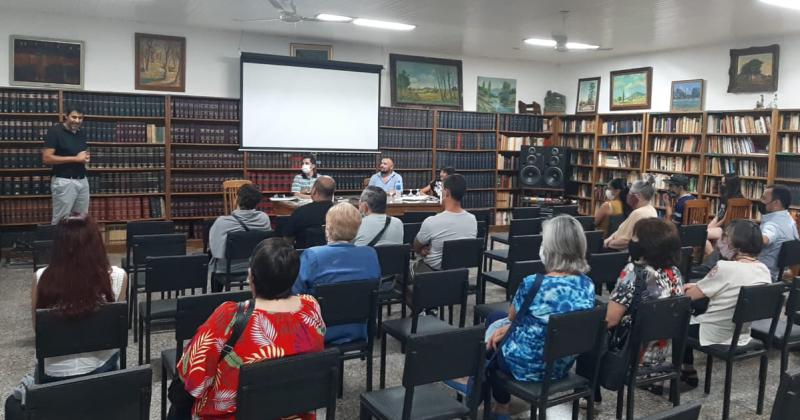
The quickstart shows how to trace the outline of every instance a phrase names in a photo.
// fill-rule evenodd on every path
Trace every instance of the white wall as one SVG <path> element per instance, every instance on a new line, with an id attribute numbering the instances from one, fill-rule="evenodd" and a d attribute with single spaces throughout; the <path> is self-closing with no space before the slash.
<path id="1" fill-rule="evenodd" d="M 86 46 L 84 88 L 91 91 L 134 92 L 134 33 L 139 32 L 187 37 L 187 58 L 186 95 L 239 98 L 239 51 L 288 55 L 290 42 L 303 42 L 332 43 L 324 40 L 289 38 L 256 34 L 175 26 L 165 26 L 105 19 L 71 18 L 54 15 L 3 11 L 0 15 L 0 86 L 9 86 L 8 35 L 24 35 L 85 41 Z M 389 53 L 397 53 L 459 59 L 463 60 L 464 94 L 464 109 L 476 110 L 477 75 L 517 79 L 518 98 L 528 102 L 532 100 L 542 101 L 556 75 L 556 66 L 551 64 L 481 58 L 444 56 L 422 51 L 390 51 L 379 46 L 333 43 L 334 60 L 358 62 L 383 65 L 381 101 L 383 105 L 390 105 L 389 82 Z"/>

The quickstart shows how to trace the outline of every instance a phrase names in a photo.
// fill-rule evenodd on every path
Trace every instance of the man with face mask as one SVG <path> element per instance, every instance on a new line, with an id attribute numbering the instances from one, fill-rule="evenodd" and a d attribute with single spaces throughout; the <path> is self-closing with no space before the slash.
<path id="1" fill-rule="evenodd" d="M 778 273 L 777 260 L 783 242 L 800 239 L 796 223 L 787 210 L 791 203 L 791 191 L 783 185 L 767 186 L 759 202 L 756 203 L 762 216 L 760 227 L 763 237 L 764 247 L 757 258 L 769 268 L 773 281 L 779 281 L 782 273 Z"/>
<path id="2" fill-rule="evenodd" d="M 683 221 L 684 208 L 686 203 L 697 198 L 687 190 L 689 183 L 689 179 L 686 175 L 680 174 L 674 174 L 666 182 L 669 189 L 664 200 L 667 203 L 675 203 L 672 205 L 666 205 L 665 219 L 670 220 L 677 226 L 681 226 Z"/>
<path id="3" fill-rule="evenodd" d="M 73 213 L 86 214 L 89 209 L 90 192 L 85 165 L 91 160 L 87 147 L 87 137 L 82 125 L 84 114 L 82 110 L 76 107 L 67 107 L 66 120 L 51 127 L 46 135 L 42 155 L 43 164 L 52 166 L 51 188 L 53 217 L 51 223 L 55 225 L 63 218 Z"/>
<path id="4" fill-rule="evenodd" d="M 381 188 L 390 196 L 396 195 L 398 185 L 402 191 L 403 180 L 400 174 L 394 171 L 394 161 L 390 158 L 386 157 L 381 159 L 381 161 L 378 172 L 372 175 L 369 182 L 369 186 L 376 186 Z"/>
<path id="5" fill-rule="evenodd" d="M 362 215 L 362 220 L 354 241 L 355 245 L 360 246 L 397 245 L 402 244 L 403 240 L 404 230 L 402 222 L 397 218 L 386 215 L 387 201 L 387 196 L 384 190 L 375 186 L 369 186 L 362 193 L 358 205 L 359 210 Z"/>
<path id="6" fill-rule="evenodd" d="M 303 174 L 299 174 L 294 177 L 291 188 L 291 192 L 298 198 L 307 199 L 311 199 L 310 192 L 312 187 L 319 176 L 316 167 L 316 160 L 313 156 L 309 155 L 303 157 L 301 170 Z"/>

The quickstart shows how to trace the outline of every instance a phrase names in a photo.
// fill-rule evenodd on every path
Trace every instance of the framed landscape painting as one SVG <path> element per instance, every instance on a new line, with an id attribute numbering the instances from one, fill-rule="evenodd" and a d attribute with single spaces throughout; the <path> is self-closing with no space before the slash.
<path id="1" fill-rule="evenodd" d="M 186 60 L 186 39 L 182 37 L 135 33 L 135 90 L 147 90 L 181 92 L 185 92 Z"/>
<path id="2" fill-rule="evenodd" d="M 599 96 L 600 83 L 601 77 L 596 77 L 592 78 L 587 78 L 579 79 L 575 114 L 590 114 L 597 113 L 597 107 Z"/>
<path id="3" fill-rule="evenodd" d="M 610 72 L 610 110 L 624 110 L 649 109 L 651 105 L 652 67 L 637 68 Z"/>
<path id="4" fill-rule="evenodd" d="M 10 64 L 9 81 L 10 85 L 82 89 L 84 76 L 83 66 L 85 50 L 84 41 L 74 41 L 11 35 L 10 40 Z"/>
<path id="5" fill-rule="evenodd" d="M 420 106 L 436 108 L 462 110 L 463 104 L 462 61 L 456 60 L 390 54 L 390 77 L 392 106 Z"/>
<path id="6" fill-rule="evenodd" d="M 758 47 L 753 47 L 745 49 L 730 49 L 729 82 L 728 93 L 737 93 L 772 92 L 777 91 L 778 83 L 779 57 L 779 45 L 775 44 L 770 46 Z"/>
<path id="7" fill-rule="evenodd" d="M 323 61 L 332 60 L 332 52 L 333 48 L 332 45 L 310 44 L 294 43 L 290 43 L 290 55 L 294 57 L 313 60 Z"/>
<path id="8" fill-rule="evenodd" d="M 704 106 L 704 79 L 696 79 L 692 80 L 672 81 L 671 91 L 670 110 L 674 112 L 702 111 Z"/>
<path id="9" fill-rule="evenodd" d="M 511 79 L 495 78 L 478 76 L 477 97 L 477 112 L 505 113 L 514 113 L 516 102 L 516 79 Z"/>

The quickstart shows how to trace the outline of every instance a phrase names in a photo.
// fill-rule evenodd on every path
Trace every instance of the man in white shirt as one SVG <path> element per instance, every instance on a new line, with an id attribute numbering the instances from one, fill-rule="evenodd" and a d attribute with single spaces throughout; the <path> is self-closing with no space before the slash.
<path id="1" fill-rule="evenodd" d="M 366 245 L 370 246 L 387 245 L 398 245 L 403 243 L 404 230 L 402 222 L 397 218 L 386 215 L 387 203 L 387 195 L 385 191 L 379 187 L 373 186 L 368 186 L 361 194 L 358 207 L 363 216 L 354 244 L 358 246 Z"/>

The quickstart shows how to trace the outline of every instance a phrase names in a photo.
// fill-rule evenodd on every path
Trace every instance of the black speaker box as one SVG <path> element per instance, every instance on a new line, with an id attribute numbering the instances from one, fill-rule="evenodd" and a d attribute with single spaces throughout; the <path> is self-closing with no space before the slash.
<path id="1" fill-rule="evenodd" d="M 569 175 L 569 150 L 565 148 L 553 146 L 543 147 L 526 145 L 521 147 L 519 165 L 519 185 L 523 188 L 539 188 L 564 189 Z"/>

